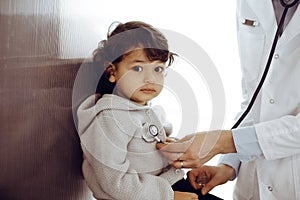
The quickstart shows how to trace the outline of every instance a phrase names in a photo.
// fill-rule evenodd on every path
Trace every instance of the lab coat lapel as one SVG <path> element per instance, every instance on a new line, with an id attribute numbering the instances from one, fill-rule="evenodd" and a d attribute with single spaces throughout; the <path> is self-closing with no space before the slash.
<path id="1" fill-rule="evenodd" d="M 289 42 L 289 41 L 295 37 L 299 34 L 300 34 L 300 26 L 299 22 L 300 16 L 300 5 L 299 5 L 293 16 L 287 26 L 283 33 L 281 38 L 278 44 L 279 47 Z"/>
<path id="2" fill-rule="evenodd" d="M 276 18 L 275 17 L 274 8 L 272 2 L 272 0 L 246 0 L 249 6 L 256 15 L 258 19 L 260 24 L 268 36 L 267 38 L 273 38 L 276 32 L 277 26 Z"/>

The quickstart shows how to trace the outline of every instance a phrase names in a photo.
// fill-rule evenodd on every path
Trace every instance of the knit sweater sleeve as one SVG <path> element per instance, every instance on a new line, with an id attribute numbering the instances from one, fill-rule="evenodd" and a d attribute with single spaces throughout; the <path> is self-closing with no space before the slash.
<path id="1" fill-rule="evenodd" d="M 88 164 L 88 167 L 83 167 L 83 173 L 90 175 L 85 177 L 96 198 L 101 199 L 101 196 L 97 196 L 97 194 L 101 194 L 96 190 L 102 190 L 113 199 L 128 199 L 132 200 L 143 199 L 168 200 L 174 198 L 174 193 L 168 181 L 161 177 L 144 173 L 140 173 L 129 167 L 131 166 L 130 162 L 127 157 L 127 146 L 131 139 L 132 139 L 134 130 L 132 126 L 125 127 L 120 125 L 113 116 L 105 116 L 100 114 L 90 125 L 84 134 L 80 137 L 85 160 Z"/>

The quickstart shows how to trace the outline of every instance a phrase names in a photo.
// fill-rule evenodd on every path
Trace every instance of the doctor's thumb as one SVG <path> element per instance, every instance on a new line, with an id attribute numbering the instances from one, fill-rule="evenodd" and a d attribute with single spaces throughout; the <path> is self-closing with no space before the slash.
<path id="1" fill-rule="evenodd" d="M 210 182 L 206 184 L 205 183 L 205 187 L 204 185 L 203 188 L 201 190 L 202 195 L 205 195 L 212 190 L 215 186 L 215 185 L 210 184 Z"/>

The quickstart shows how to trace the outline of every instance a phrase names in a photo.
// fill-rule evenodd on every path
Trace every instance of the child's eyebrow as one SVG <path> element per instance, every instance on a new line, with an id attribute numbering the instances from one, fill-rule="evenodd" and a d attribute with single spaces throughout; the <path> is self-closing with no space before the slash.
<path id="1" fill-rule="evenodd" d="M 142 60 L 136 59 L 131 62 L 133 63 L 144 63 L 148 61 L 146 60 Z M 153 62 L 162 63 L 164 62 L 158 61 L 151 61 Z"/>
<path id="2" fill-rule="evenodd" d="M 145 60 L 133 60 L 133 62 L 141 63 L 145 62 Z"/>

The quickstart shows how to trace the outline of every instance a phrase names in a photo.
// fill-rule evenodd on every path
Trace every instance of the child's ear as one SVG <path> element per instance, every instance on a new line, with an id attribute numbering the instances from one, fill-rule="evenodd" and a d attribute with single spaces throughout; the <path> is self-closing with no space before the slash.
<path id="1" fill-rule="evenodd" d="M 108 68 L 107 69 L 110 75 L 109 77 L 109 81 L 112 83 L 116 82 L 116 76 L 115 78 L 116 68 L 114 64 L 110 64 Z"/>

